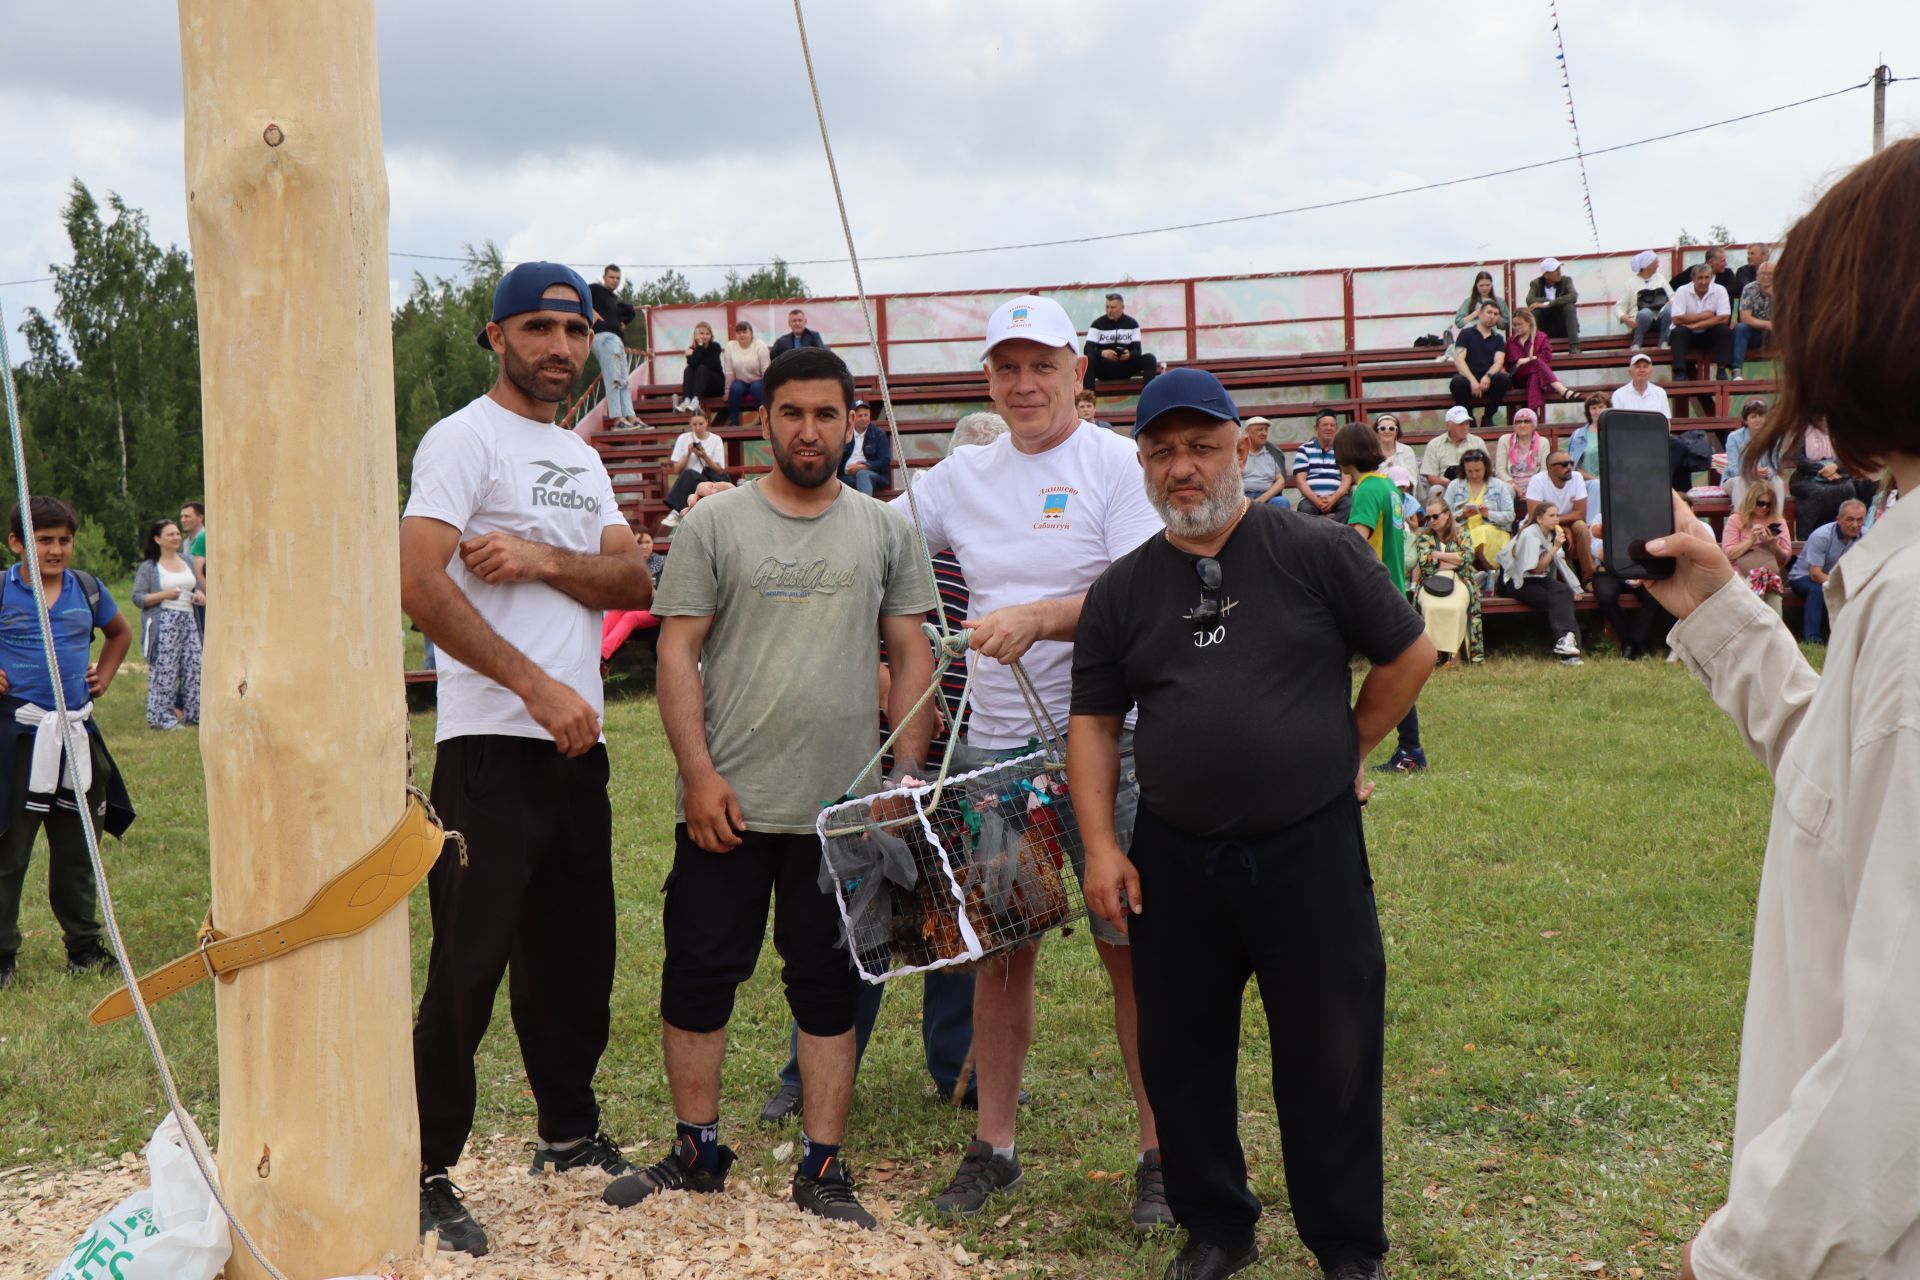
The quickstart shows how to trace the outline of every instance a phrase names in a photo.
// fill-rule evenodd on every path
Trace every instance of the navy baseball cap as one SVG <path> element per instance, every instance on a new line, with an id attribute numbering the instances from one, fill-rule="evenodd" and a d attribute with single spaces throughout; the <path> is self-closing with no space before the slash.
<path id="1" fill-rule="evenodd" d="M 551 310 L 582 314 L 591 325 L 593 317 L 590 290 L 583 278 L 570 267 L 554 262 L 525 262 L 513 268 L 502 277 L 494 293 L 491 321 L 496 324 L 512 316 L 536 310 Z M 542 297 L 546 290 L 553 285 L 564 285 L 576 290 L 576 300 Z M 483 327 L 477 336 L 478 345 L 489 351 L 493 350 Z"/>
<path id="2" fill-rule="evenodd" d="M 1197 368 L 1181 367 L 1161 373 L 1145 386 L 1138 399 L 1133 434 L 1135 440 L 1162 415 L 1175 410 L 1193 410 L 1222 421 L 1240 422 L 1237 406 L 1217 378 L 1209 372 Z"/>

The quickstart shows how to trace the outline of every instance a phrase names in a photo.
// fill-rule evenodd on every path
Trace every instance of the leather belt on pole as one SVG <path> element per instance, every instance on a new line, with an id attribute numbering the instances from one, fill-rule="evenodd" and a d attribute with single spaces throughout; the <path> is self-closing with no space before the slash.
<path id="1" fill-rule="evenodd" d="M 139 979 L 142 1000 L 149 1006 L 215 975 L 228 982 L 236 970 L 269 960 L 315 942 L 347 936 L 363 930 L 405 899 L 437 860 L 446 836 L 417 797 L 410 796 L 404 816 L 374 849 L 326 883 L 297 915 L 238 937 L 227 937 L 213 928 L 210 913 L 201 931 L 198 949 Z M 103 1025 L 133 1013 L 132 997 L 124 986 L 101 1001 L 88 1015 L 94 1025 Z"/>

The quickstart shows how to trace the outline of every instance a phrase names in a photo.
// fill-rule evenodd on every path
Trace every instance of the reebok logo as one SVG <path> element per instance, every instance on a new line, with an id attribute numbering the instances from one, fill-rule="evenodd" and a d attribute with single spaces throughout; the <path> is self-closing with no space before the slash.
<path id="1" fill-rule="evenodd" d="M 542 460 L 537 460 L 529 464 L 542 470 L 542 474 L 534 482 L 537 486 L 552 485 L 556 488 L 563 488 L 575 477 L 588 469 L 584 467 L 566 467 L 559 463 Z"/>
<path id="2" fill-rule="evenodd" d="M 559 463 L 545 460 L 538 460 L 528 464 L 540 470 L 531 491 L 530 504 L 536 507 L 545 506 L 599 513 L 601 505 L 597 497 L 582 492 L 577 488 L 567 488 L 577 476 L 587 471 L 587 467 L 567 467 Z"/>

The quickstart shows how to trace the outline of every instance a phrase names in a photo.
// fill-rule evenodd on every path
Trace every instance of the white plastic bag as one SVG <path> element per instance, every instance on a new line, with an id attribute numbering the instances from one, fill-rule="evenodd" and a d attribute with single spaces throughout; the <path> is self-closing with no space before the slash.
<path id="1" fill-rule="evenodd" d="M 137 1193 L 94 1222 L 78 1245 L 48 1280 L 214 1280 L 232 1253 L 227 1223 L 188 1151 L 177 1118 L 170 1113 L 159 1125 L 144 1152 L 150 1172 L 151 1189 Z"/>

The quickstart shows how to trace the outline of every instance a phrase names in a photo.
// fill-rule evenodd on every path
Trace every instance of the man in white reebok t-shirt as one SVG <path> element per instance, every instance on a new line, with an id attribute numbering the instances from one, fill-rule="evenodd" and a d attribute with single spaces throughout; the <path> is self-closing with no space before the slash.
<path id="1" fill-rule="evenodd" d="M 444 823 L 466 835 L 466 858 L 443 858 L 428 876 L 434 934 L 427 980 L 413 1033 L 421 1137 L 420 1229 L 437 1231 L 441 1249 L 483 1255 L 489 1244 L 446 1175 L 470 1134 L 475 1104 L 474 1057 L 510 961 L 513 1018 L 538 1113 L 539 1138 L 531 1172 L 596 1167 L 617 1175 L 629 1167 L 616 1146 L 601 1134 L 592 1078 L 608 1039 L 615 950 L 608 761 L 600 730 L 603 696 L 598 663 L 603 609 L 646 609 L 653 596 L 647 561 L 617 505 L 609 477 L 593 448 L 553 422 L 589 351 L 592 312 L 588 285 L 568 267 L 526 262 L 502 277 L 481 343 L 501 360 L 494 388 L 430 428 L 417 450 L 400 543 L 403 609 L 439 649 L 435 770 L 430 797 Z"/>
<path id="2" fill-rule="evenodd" d="M 1065 730 L 1071 699 L 1072 643 L 1085 591 L 1107 566 L 1164 528 L 1146 497 L 1136 450 L 1124 437 L 1082 421 L 1074 401 L 1085 367 L 1074 328 L 1057 302 L 1028 295 L 1003 304 L 989 320 L 984 359 L 993 406 L 1008 423 L 1010 434 L 982 447 L 957 450 L 915 482 L 914 494 L 930 548 L 954 552 L 970 584 L 974 675 L 971 717 L 955 760 L 956 771 L 1024 753 L 1037 731 L 1009 664 L 1019 659 L 1055 725 Z M 942 1213 L 971 1217 L 996 1193 L 1018 1184 L 1022 1175 L 1013 1144 L 1021 1076 L 1033 1036 L 1035 947 L 1027 947 L 987 960 L 974 987 L 974 1053 L 978 1083 L 979 1128 L 950 1184 L 933 1201 Z M 1123 932 L 1096 918 L 1090 925 L 1113 988 L 1117 1033 L 1142 1127 L 1133 1224 L 1141 1230 L 1172 1224 L 1160 1173 L 1157 1136 L 1139 1071 L 1131 960 Z M 1115 814 L 1123 849 L 1129 840 L 1139 796 L 1132 779 L 1130 737 Z M 904 494 L 893 504 L 907 516 Z"/>

